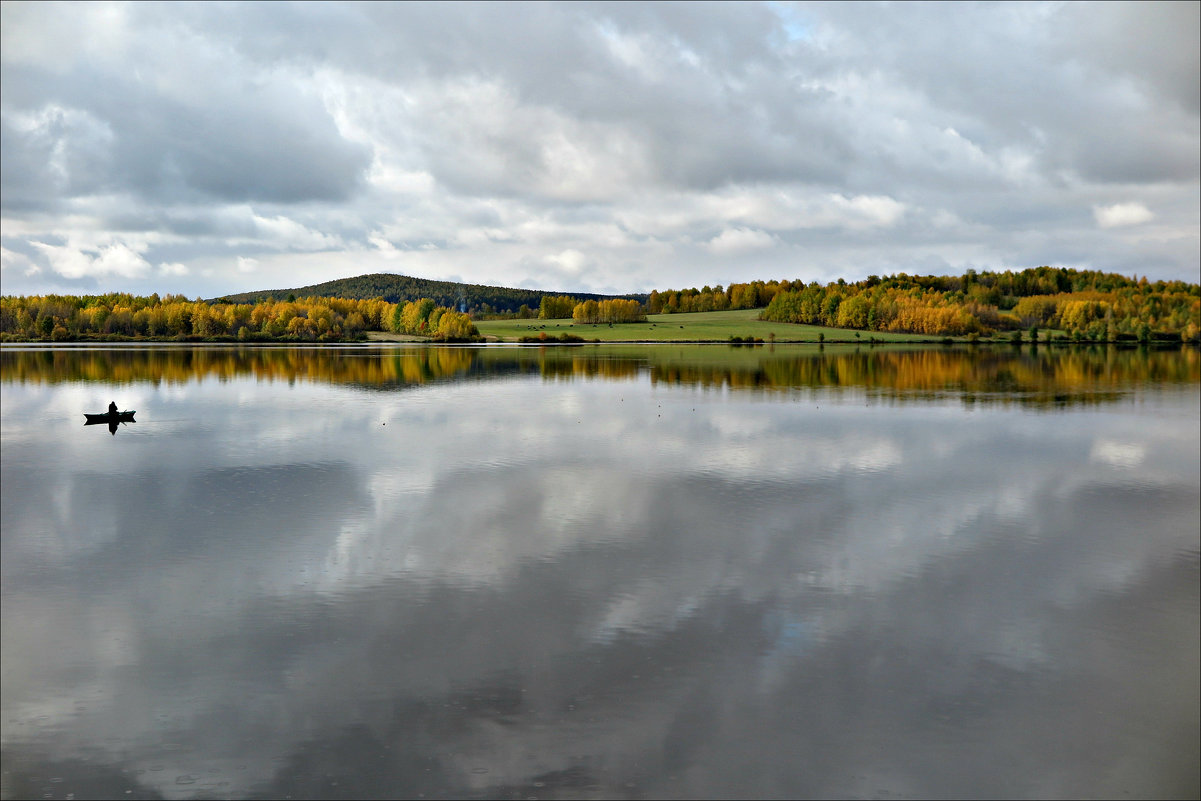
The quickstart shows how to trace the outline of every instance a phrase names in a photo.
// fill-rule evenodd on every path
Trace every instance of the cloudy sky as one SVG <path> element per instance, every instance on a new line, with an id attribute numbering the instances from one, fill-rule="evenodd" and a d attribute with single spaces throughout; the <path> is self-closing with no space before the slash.
<path id="1" fill-rule="evenodd" d="M 178 292 L 193 297 L 294 286 L 374 272 L 562 291 L 629 292 L 777 278 L 827 281 L 896 272 L 936 273 L 1057 265 L 1194 281 L 1201 279 L 1201 104 L 1198 3 L 841 4 L 737 3 L 67 4 L 5 2 L 2 7 L 2 293 Z"/>

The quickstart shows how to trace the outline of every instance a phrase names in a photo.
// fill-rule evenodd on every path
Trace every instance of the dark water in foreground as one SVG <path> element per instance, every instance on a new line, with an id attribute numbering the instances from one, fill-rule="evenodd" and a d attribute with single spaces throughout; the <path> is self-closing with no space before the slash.
<path id="1" fill-rule="evenodd" d="M 1199 781 L 1199 542 L 1201 367 L 1196 352 L 872 350 L 589 346 L 578 348 L 5 348 L 0 350 L 2 426 L 2 792 L 3 798 L 426 798 L 917 797 L 1197 797 Z M 138 416 L 113 434 L 82 419 L 113 400 Z"/>

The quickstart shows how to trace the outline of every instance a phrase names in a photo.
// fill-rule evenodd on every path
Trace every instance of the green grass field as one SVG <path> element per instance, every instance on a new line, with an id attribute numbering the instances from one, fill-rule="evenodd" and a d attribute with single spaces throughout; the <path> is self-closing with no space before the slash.
<path id="1" fill-rule="evenodd" d="M 774 333 L 776 342 L 817 342 L 820 334 L 824 334 L 825 342 L 867 342 L 871 338 L 884 342 L 929 342 L 933 339 L 925 336 L 862 331 L 763 321 L 757 320 L 760 309 L 651 315 L 646 323 L 577 325 L 568 320 L 505 320 L 477 321 L 476 325 L 481 334 L 491 340 L 513 342 L 524 336 L 537 336 L 544 331 L 549 339 L 566 333 L 592 340 L 611 342 L 651 341 L 656 342 L 728 342 L 731 337 L 756 337 L 768 342 Z"/>

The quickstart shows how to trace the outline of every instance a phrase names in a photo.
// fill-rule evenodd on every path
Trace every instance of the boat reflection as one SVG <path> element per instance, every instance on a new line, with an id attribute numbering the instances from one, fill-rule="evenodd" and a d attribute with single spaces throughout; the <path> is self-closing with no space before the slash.
<path id="1" fill-rule="evenodd" d="M 85 414 L 85 426 L 100 425 L 107 425 L 110 434 L 115 435 L 116 432 L 120 425 L 127 423 L 135 423 L 134 415 L 134 411 L 123 411 L 125 412 L 102 414 Z"/>

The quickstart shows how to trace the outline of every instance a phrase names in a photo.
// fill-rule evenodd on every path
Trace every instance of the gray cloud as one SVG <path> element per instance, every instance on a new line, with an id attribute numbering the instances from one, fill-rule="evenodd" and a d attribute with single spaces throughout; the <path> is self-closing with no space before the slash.
<path id="1" fill-rule="evenodd" d="M 103 192 L 117 192 L 168 203 L 208 198 L 214 201 L 346 201 L 370 161 L 364 145 L 343 140 L 324 105 L 293 76 L 252 67 L 243 57 L 197 31 L 163 24 L 154 6 L 142 20 L 137 7 L 119 9 L 131 39 L 124 53 L 118 44 L 111 51 L 25 54 L 38 42 L 36 36 L 5 69 L 6 136 L 17 151 L 13 159 L 29 158 L 49 149 L 53 166 L 61 175 L 57 188 L 61 200 Z M 45 9 L 46 25 L 91 9 L 75 6 L 55 6 Z M 9 187 L 6 174 L 5 193 L 25 187 Z"/>
<path id="2" fill-rule="evenodd" d="M 212 294 L 263 287 L 290 276 L 310 282 L 380 270 L 510 285 L 516 280 L 567 282 L 540 288 L 642 290 L 778 277 L 827 280 L 937 264 L 940 271 L 1061 264 L 1198 280 L 1200 136 L 1195 4 L 935 5 L 684 3 L 253 4 L 5 5 L 2 88 L 4 239 L 10 252 L 34 252 L 31 262 L 4 261 L 5 292 L 47 291 L 62 281 L 32 242 L 58 242 L 93 261 L 100 243 L 134 240 L 149 265 L 183 264 L 186 273 L 124 278 L 122 288 Z M 1152 216 L 1122 229 L 1099 227 L 1093 208 L 1140 203 Z M 752 258 L 736 248 L 697 250 L 709 242 L 729 242 L 734 230 L 768 244 Z M 571 249 L 593 266 L 573 274 L 534 271 Z M 236 233 L 197 221 L 237 218 Z M 254 255 L 258 272 L 238 272 L 238 257 Z M 896 211 L 866 223 L 868 204 Z M 98 286 L 118 280 L 96 273 Z"/>

